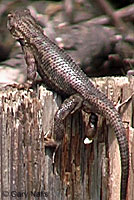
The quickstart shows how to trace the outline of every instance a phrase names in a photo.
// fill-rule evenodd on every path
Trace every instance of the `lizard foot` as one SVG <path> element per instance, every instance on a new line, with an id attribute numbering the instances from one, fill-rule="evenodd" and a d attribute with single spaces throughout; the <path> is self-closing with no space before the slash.
<path id="1" fill-rule="evenodd" d="M 57 142 L 52 139 L 48 138 L 45 138 L 45 139 L 44 143 L 45 141 L 45 147 L 57 148 L 56 147 L 58 146 Z"/>
<path id="2" fill-rule="evenodd" d="M 16 83 L 6 85 L 5 88 L 12 87 L 12 88 L 16 88 L 20 90 L 23 89 L 27 89 L 27 90 L 33 86 L 33 83 L 29 81 L 26 81 L 28 82 L 18 84 Z"/>
<path id="3" fill-rule="evenodd" d="M 55 141 L 54 140 L 49 138 L 45 138 L 45 149 L 47 147 L 52 149 L 53 151 L 52 163 L 54 164 L 55 160 L 55 156 L 60 145 Z"/>

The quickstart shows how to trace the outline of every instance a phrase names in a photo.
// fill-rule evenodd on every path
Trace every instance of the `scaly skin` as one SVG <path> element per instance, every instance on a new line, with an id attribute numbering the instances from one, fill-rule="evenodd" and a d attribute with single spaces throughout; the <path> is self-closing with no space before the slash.
<path id="1" fill-rule="evenodd" d="M 79 108 L 83 108 L 102 115 L 108 120 L 113 128 L 118 141 L 120 150 L 122 171 L 121 178 L 121 200 L 126 200 L 127 186 L 128 181 L 129 165 L 129 157 L 128 142 L 126 138 L 126 132 L 122 122 L 118 113 L 112 103 L 101 91 L 94 87 L 94 86 L 90 80 L 86 75 L 73 60 L 70 56 L 65 53 L 63 49 L 61 49 L 47 37 L 45 36 L 41 27 L 36 23 L 35 19 L 31 15 L 28 9 L 24 10 L 16 11 L 8 15 L 8 22 L 7 26 L 14 38 L 19 41 L 22 47 L 28 67 L 28 80 L 32 82 L 34 80 L 36 71 L 37 70 L 45 84 L 51 89 L 54 90 L 60 94 L 69 97 L 63 103 L 60 108 L 55 115 L 55 119 L 54 132 L 56 136 L 56 142 L 59 143 L 62 141 L 64 128 L 63 121 L 66 117 L 68 115 L 74 112 Z"/>

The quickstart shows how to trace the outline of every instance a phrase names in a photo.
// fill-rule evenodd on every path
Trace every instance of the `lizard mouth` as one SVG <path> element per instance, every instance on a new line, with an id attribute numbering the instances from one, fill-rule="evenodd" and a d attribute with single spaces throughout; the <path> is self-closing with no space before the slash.
<path id="1" fill-rule="evenodd" d="M 16 18 L 14 14 L 15 13 L 10 13 L 9 15 L 8 13 L 7 27 L 8 29 L 11 33 L 14 38 L 17 39 L 19 38 L 19 35 L 17 30 L 19 30 L 17 28 L 18 24 L 16 22 Z"/>
<path id="2" fill-rule="evenodd" d="M 9 13 L 11 14 L 8 14 L 7 27 L 10 32 L 12 30 L 14 26 L 14 24 L 13 20 L 14 22 L 13 18 L 13 14 Z"/>
<path id="3" fill-rule="evenodd" d="M 22 32 L 23 32 L 22 29 L 26 27 L 27 27 L 28 30 L 28 24 L 25 22 L 28 21 L 28 18 L 30 14 L 30 11 L 27 9 L 26 8 L 23 12 L 23 10 L 19 10 L 13 11 L 12 12 L 8 14 L 7 21 L 7 28 L 10 32 L 12 35 L 16 40 L 23 39 Z M 30 23 L 31 25 L 31 22 Z"/>

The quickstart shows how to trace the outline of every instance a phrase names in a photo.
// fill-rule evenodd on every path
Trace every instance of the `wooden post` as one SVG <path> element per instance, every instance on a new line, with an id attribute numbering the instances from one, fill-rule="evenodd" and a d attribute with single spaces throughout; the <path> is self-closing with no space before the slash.
<path id="1" fill-rule="evenodd" d="M 65 134 L 63 143 L 56 155 L 54 166 L 53 163 L 53 154 L 51 148 L 45 147 L 44 142 L 44 137 L 51 135 L 54 115 L 56 111 L 61 103 L 61 98 L 55 93 L 48 91 L 41 85 L 36 91 L 30 90 L 19 90 L 10 88 L 6 89 L 1 89 L 0 94 L 0 200 L 18 199 L 39 200 L 95 200 L 119 200 L 120 190 L 120 155 L 117 141 L 115 137 L 114 132 L 107 121 L 100 115 L 96 135 L 92 143 L 85 145 L 83 141 L 87 132 L 87 124 L 89 116 L 82 111 L 77 112 L 73 115 L 68 117 L 65 121 Z M 132 94 L 134 89 L 134 78 L 120 77 L 106 77 L 93 79 L 96 86 L 98 85 L 116 105 L 119 101 L 122 102 L 129 98 Z M 133 99 L 128 103 L 121 107 L 120 112 L 126 129 L 129 142 L 130 156 L 130 174 L 128 192 L 128 199 L 131 200 L 134 198 L 134 190 L 133 192 L 134 182 L 133 174 L 134 168 L 134 141 L 133 137 L 134 129 L 134 104 Z"/>

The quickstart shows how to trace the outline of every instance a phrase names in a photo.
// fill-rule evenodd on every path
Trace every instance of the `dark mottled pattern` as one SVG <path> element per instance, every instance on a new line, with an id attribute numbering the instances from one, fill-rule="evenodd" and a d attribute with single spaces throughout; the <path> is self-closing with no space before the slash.
<path id="1" fill-rule="evenodd" d="M 84 110 L 90 110 L 97 113 L 101 114 L 108 119 L 115 132 L 119 145 L 120 150 L 122 171 L 121 180 L 121 200 L 125 200 L 126 198 L 127 187 L 129 167 L 129 159 L 128 142 L 126 138 L 126 132 L 118 113 L 114 107 L 111 101 L 100 91 L 96 88 L 94 86 L 90 80 L 86 75 L 73 60 L 70 56 L 65 53 L 63 49 L 61 49 L 47 37 L 43 34 L 43 30 L 36 22 L 34 18 L 30 14 L 29 10 L 19 10 L 21 11 L 16 11 L 8 15 L 8 22 L 7 26 L 14 38 L 19 41 L 22 47 L 29 70 L 31 73 L 31 81 L 35 75 L 33 71 L 37 68 L 38 72 L 47 86 L 62 95 L 71 97 L 64 101 L 60 108 L 57 112 L 55 118 L 55 128 L 56 140 L 58 141 L 62 140 L 64 127 L 63 125 L 63 121 L 68 114 L 72 113 L 83 106 L 84 106 Z M 30 69 L 30 62 L 32 67 Z M 28 75 L 29 80 L 30 79 L 30 75 Z"/>

